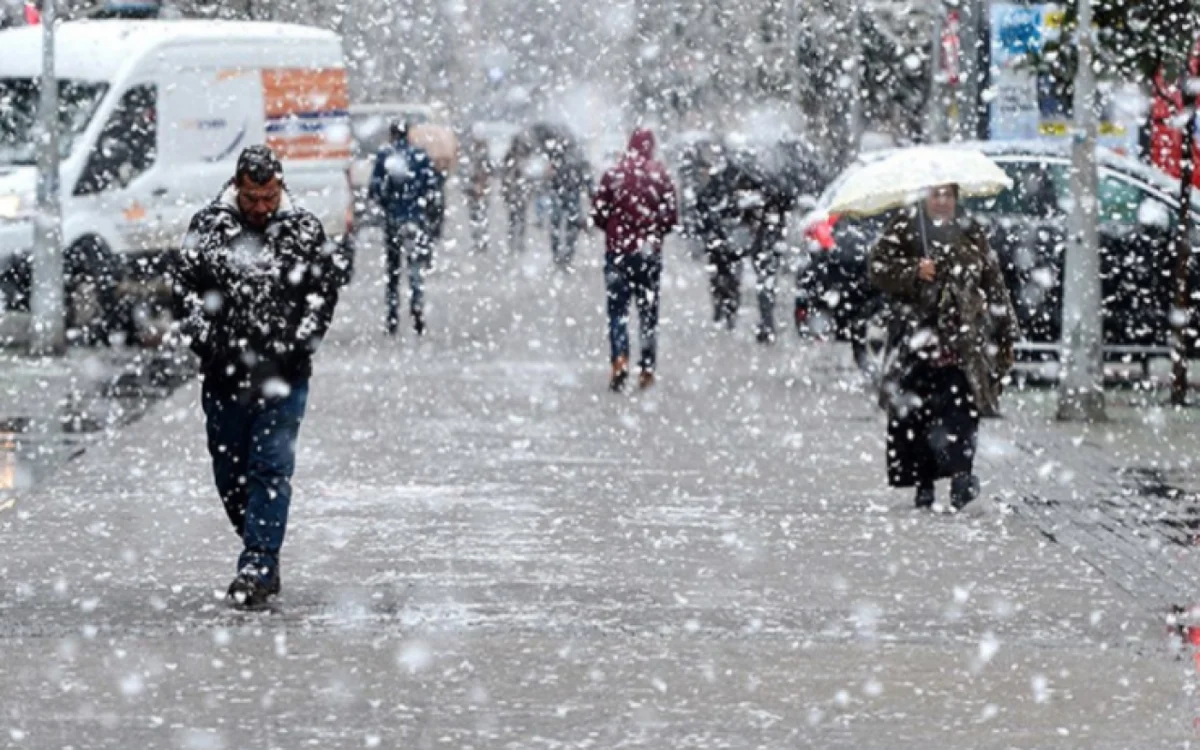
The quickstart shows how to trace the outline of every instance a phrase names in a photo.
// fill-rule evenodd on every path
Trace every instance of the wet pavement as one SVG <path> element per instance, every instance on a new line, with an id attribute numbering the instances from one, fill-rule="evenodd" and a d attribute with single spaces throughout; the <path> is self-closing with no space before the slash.
<path id="1" fill-rule="evenodd" d="M 0 516 L 0 737 L 19 747 L 126 748 L 745 748 L 1178 748 L 1195 739 L 1196 678 L 1192 663 L 1167 649 L 1165 621 L 1150 593 L 1105 566 L 1115 541 L 1076 529 L 1092 498 L 1122 498 L 1112 467 L 1183 459 L 1192 425 L 1141 408 L 1117 412 L 1115 426 L 1082 437 L 1047 423 L 1038 393 L 1009 396 L 1009 418 L 985 424 L 981 467 L 986 497 L 961 514 L 915 512 L 909 496 L 883 486 L 883 421 L 841 346 L 782 341 L 773 349 L 756 346 L 748 320 L 733 335 L 708 329 L 704 269 L 668 248 L 660 383 L 650 393 L 608 394 L 600 252 L 590 241 L 573 276 L 553 271 L 547 252 L 479 257 L 452 250 L 430 282 L 430 336 L 381 336 L 382 286 L 378 251 L 363 258 L 320 357 L 301 437 L 280 604 L 272 613 L 231 613 L 220 600 L 239 549 L 212 487 L 196 384 L 190 383 L 19 499 L 25 506 Z M 1125 463 L 1108 462 L 1109 431 Z M 1158 450 L 1178 433 L 1178 456 Z"/>
<path id="2" fill-rule="evenodd" d="M 14 346 L 0 350 L 0 512 L 15 507 L 16 497 L 47 478 L 69 461 L 82 455 L 95 441 L 114 436 L 123 427 L 141 417 L 147 409 L 185 381 L 189 374 L 177 371 L 178 365 L 149 350 L 123 347 L 72 349 L 62 357 L 44 358 L 30 357 Z"/>

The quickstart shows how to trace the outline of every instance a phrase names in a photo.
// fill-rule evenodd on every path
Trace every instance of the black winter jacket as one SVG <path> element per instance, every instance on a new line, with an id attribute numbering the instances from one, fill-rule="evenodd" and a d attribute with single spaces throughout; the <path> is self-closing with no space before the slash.
<path id="1" fill-rule="evenodd" d="M 311 360 L 330 324 L 343 280 L 331 245 L 318 218 L 292 204 L 286 194 L 278 212 L 262 232 L 247 226 L 237 206 L 235 187 L 229 186 L 215 202 L 194 215 L 178 260 L 173 283 L 181 336 L 200 359 L 202 372 L 215 385 L 252 397 L 263 395 L 263 387 L 276 379 L 290 385 L 311 375 Z"/>

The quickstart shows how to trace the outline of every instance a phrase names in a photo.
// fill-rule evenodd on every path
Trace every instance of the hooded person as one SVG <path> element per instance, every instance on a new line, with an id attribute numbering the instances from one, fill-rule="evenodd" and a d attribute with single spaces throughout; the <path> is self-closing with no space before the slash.
<path id="1" fill-rule="evenodd" d="M 935 504 L 935 480 L 951 478 L 951 504 L 959 510 L 978 496 L 979 483 L 973 472 L 980 416 L 997 415 L 1003 380 L 1014 363 L 1014 347 L 1019 335 L 1014 308 L 997 258 L 990 249 L 984 229 L 958 212 L 956 185 L 936 187 L 918 208 L 898 214 L 888 225 L 867 259 L 870 283 L 891 297 L 894 312 L 889 337 L 896 351 L 881 386 L 881 405 L 888 411 L 887 468 L 889 484 L 896 487 L 917 487 L 916 506 L 924 508 Z"/>
<path id="2" fill-rule="evenodd" d="M 377 154 L 369 188 L 369 198 L 379 204 L 384 214 L 387 270 L 386 299 L 386 329 L 389 335 L 395 335 L 399 324 L 400 276 L 403 263 L 409 264 L 410 306 L 414 329 L 418 336 L 424 334 L 426 321 L 424 313 L 424 274 L 432 263 L 433 241 L 440 230 L 443 202 L 442 178 L 426 151 L 410 143 L 408 123 L 401 121 L 390 126 L 392 141 L 381 148 Z"/>
<path id="3" fill-rule="evenodd" d="M 654 383 L 657 364 L 656 336 L 658 320 L 663 239 L 678 223 L 678 213 L 676 189 L 664 165 L 654 158 L 655 139 L 651 130 L 640 128 L 633 132 L 624 156 L 619 163 L 604 173 L 593 199 L 592 222 L 606 234 L 605 274 L 612 368 L 610 389 L 621 391 L 628 377 L 630 344 L 628 330 L 629 303 L 632 297 L 638 310 L 641 340 L 639 386 L 645 389 Z"/>
<path id="4" fill-rule="evenodd" d="M 236 605 L 259 607 L 280 590 L 280 556 L 292 492 L 290 482 L 294 469 L 296 440 L 306 406 L 313 357 L 330 324 L 345 274 L 318 218 L 293 203 L 285 188 L 281 164 L 267 146 L 246 147 L 238 159 L 235 175 L 212 204 L 195 214 L 183 243 L 173 279 L 178 325 L 174 335 L 198 355 L 203 382 L 201 398 L 216 485 L 228 517 L 244 545 L 228 595 Z"/>

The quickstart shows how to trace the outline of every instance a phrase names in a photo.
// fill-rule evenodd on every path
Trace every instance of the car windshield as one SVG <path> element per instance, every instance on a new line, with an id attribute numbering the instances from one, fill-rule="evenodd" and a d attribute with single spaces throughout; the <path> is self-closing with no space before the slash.
<path id="1" fill-rule="evenodd" d="M 28 78 L 0 78 L 0 164 L 35 164 L 37 156 L 35 134 L 40 96 L 40 80 Z M 74 140 L 86 127 L 108 87 L 106 83 L 59 80 L 59 93 L 60 154 L 64 158 L 70 154 Z"/>

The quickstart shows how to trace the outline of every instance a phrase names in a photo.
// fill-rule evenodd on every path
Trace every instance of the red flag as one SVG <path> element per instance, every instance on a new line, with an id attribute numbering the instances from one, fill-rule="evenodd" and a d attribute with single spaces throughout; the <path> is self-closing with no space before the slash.
<path id="1" fill-rule="evenodd" d="M 40 13 L 36 6 L 31 2 L 26 2 L 24 5 L 24 18 L 26 23 L 30 25 L 36 25 L 40 23 Z"/>

